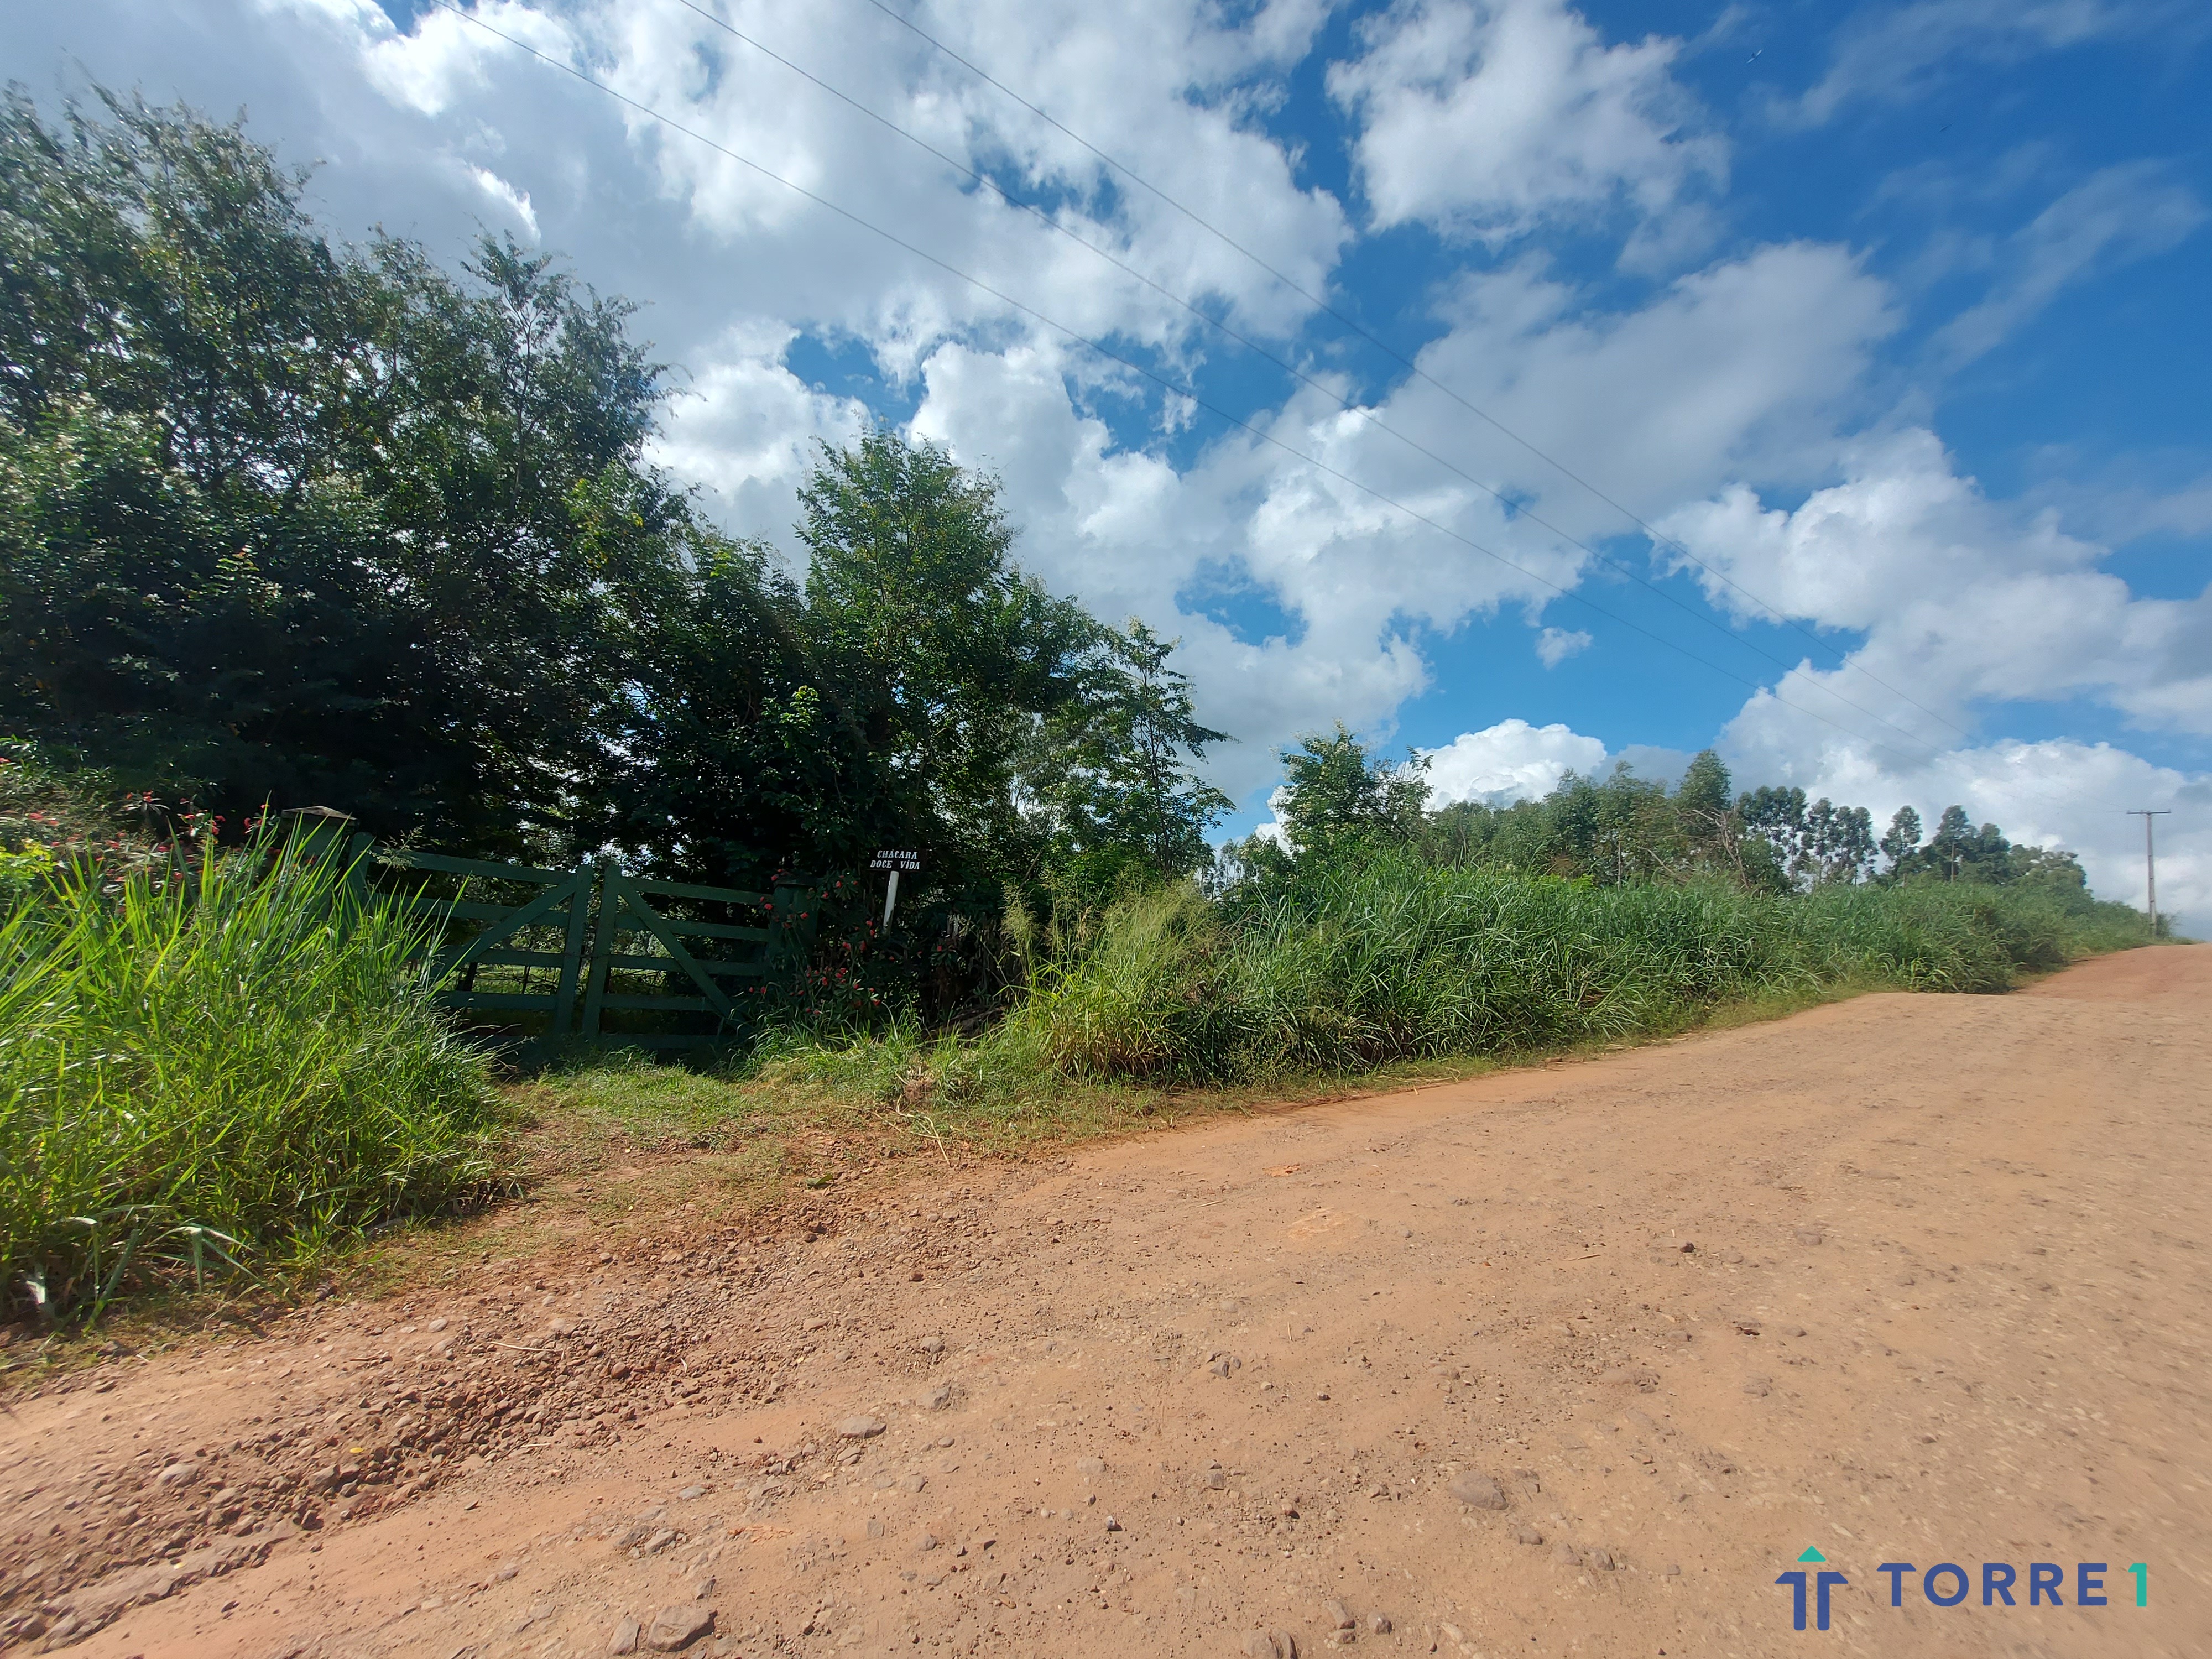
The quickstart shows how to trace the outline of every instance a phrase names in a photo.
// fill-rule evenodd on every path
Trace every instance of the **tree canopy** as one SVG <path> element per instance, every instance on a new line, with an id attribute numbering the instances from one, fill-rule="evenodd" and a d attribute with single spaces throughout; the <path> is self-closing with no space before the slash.
<path id="1" fill-rule="evenodd" d="M 658 874 L 755 886 L 778 872 L 848 869 L 884 843 L 921 853 L 924 896 L 988 906 L 1009 884 L 1105 891 L 1123 878 L 1186 875 L 1211 861 L 1206 834 L 1229 805 L 1194 769 L 1218 733 L 1197 720 L 1170 640 L 1107 625 L 1019 569 L 996 482 L 886 429 L 823 453 L 802 492 L 794 558 L 718 532 L 684 489 L 645 461 L 665 383 L 628 303 L 592 294 L 544 254 L 489 239 L 452 275 L 409 242 L 333 246 L 301 208 L 302 179 L 233 127 L 118 98 L 49 127 L 20 94 L 0 113 L 0 728 L 239 821 L 264 806 L 327 805 L 377 835 L 466 854 L 620 852 Z"/>

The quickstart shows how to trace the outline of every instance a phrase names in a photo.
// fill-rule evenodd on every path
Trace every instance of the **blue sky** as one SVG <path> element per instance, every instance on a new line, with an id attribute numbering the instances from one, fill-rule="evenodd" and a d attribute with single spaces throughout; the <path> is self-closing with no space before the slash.
<path id="1" fill-rule="evenodd" d="M 486 229 L 560 252 L 586 280 L 645 303 L 644 327 L 686 372 L 659 453 L 732 528 L 788 544 L 793 495 L 815 442 L 893 420 L 1000 474 L 1027 563 L 1055 586 L 1179 636 L 1206 714 L 1241 738 L 1218 761 L 1244 828 L 1264 820 L 1279 744 L 1340 718 L 1387 744 L 1428 750 L 1440 793 L 1504 799 L 1622 757 L 1654 771 L 1716 744 L 1747 783 L 1785 780 L 1877 811 L 1948 805 L 2081 851 L 2102 890 L 2140 896 L 2138 805 L 2172 806 L 2160 884 L 2172 908 L 2212 926 L 2212 323 L 2206 319 L 2212 168 L 2202 108 L 2212 13 L 2162 0 L 1917 0 L 1917 3 L 1565 5 L 1559 0 L 1415 0 L 1393 4 L 884 1 L 1197 216 L 1183 215 L 862 0 L 488 3 L 471 10 L 509 40 L 416 0 L 85 0 L 0 17 L 5 71 L 52 103 L 97 82 L 230 114 L 313 173 L 314 205 L 342 236 L 383 225 L 455 259 Z M 989 283 L 1011 307 L 523 52 L 525 42 Z M 714 25 L 708 12 L 1058 218 L 1055 233 Z M 1062 323 L 1256 428 L 1234 427 L 1071 341 L 1033 313 Z M 1421 377 L 1326 313 L 1339 312 L 1421 368 Z M 1074 240 L 1104 245 L 1145 286 Z M 1239 346 L 1178 302 L 1244 333 Z"/>

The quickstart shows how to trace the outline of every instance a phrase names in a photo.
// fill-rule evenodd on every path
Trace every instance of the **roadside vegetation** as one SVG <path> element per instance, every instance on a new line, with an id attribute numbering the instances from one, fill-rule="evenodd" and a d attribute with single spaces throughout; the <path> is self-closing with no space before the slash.
<path id="1" fill-rule="evenodd" d="M 1750 892 L 1720 879 L 1599 887 L 1583 880 L 1430 864 L 1404 851 L 1377 850 L 1362 861 L 1308 872 L 1288 891 L 1214 899 L 1192 882 L 1134 893 L 1109 906 L 1031 975 L 1000 1018 L 972 1036 L 897 1019 L 872 1029 L 773 1028 L 704 1073 L 648 1066 L 630 1056 L 554 1068 L 541 1079 L 544 1099 L 637 1137 L 722 1145 L 800 1115 L 851 1131 L 872 1111 L 908 1136 L 950 1137 L 975 1152 L 1118 1128 L 1150 1117 L 1249 1102 L 1250 1091 L 1341 1088 L 1380 1073 L 1437 1075 L 1667 1036 L 1747 1007 L 1781 1011 L 1859 989 L 1992 993 L 2085 956 L 2143 942 L 2142 921 L 2126 908 L 2042 887 L 1943 884 L 1837 886 L 1797 895 Z"/>
<path id="2" fill-rule="evenodd" d="M 668 382 L 623 302 L 591 294 L 539 252 L 488 241 L 457 274 L 404 241 L 334 246 L 305 216 L 302 183 L 238 129 L 118 99 L 51 126 L 19 95 L 0 108 L 0 1315 L 46 1317 L 126 1293 L 313 1263 L 377 1231 L 461 1209 L 514 1180 L 554 1186 L 619 1143 L 688 1149 L 729 1188 L 756 1195 L 838 1179 L 859 1148 L 951 1158 L 1086 1135 L 1164 1115 L 1656 1036 L 1747 1006 L 1787 1006 L 1858 987 L 1978 993 L 2145 936 L 2134 912 L 2094 899 L 2066 851 L 2018 846 L 1957 805 L 1890 821 L 1783 786 L 1740 790 L 1711 752 L 1672 779 L 1567 776 L 1541 799 L 1433 802 L 1419 757 L 1387 758 L 1340 726 L 1288 750 L 1270 833 L 1217 848 L 1228 801 L 1205 776 L 1215 745 L 1166 638 L 1091 614 L 1022 569 L 995 481 L 887 429 L 819 455 L 787 550 L 731 538 L 646 457 Z M 461 1041 L 426 969 L 438 925 L 404 916 L 276 828 L 293 808 L 340 814 L 384 842 L 566 869 L 589 857 L 665 884 L 815 884 L 815 959 L 692 1070 L 546 1047 L 528 1059 Z M 878 846 L 920 856 L 888 927 L 864 866 Z"/>
<path id="3" fill-rule="evenodd" d="M 336 868 L 255 844 L 168 871 L 112 875 L 89 862 L 64 866 L 36 895 L 0 914 L 0 1266 L 18 1297 L 41 1310 L 98 1306 L 128 1285 L 231 1278 L 240 1268 L 315 1260 L 380 1226 L 483 1192 L 496 1178 L 500 1108 L 484 1056 L 458 1040 L 434 1006 L 421 957 L 423 929 L 380 902 L 359 903 Z"/>

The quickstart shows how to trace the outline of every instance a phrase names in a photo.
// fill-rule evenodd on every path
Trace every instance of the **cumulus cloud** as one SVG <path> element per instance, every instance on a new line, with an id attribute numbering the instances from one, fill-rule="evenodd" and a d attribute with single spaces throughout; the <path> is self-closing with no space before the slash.
<path id="1" fill-rule="evenodd" d="M 1608 45 L 1579 14 L 1556 0 L 1405 0 L 1360 26 L 1361 55 L 1329 70 L 1329 94 L 1360 125 L 1356 155 L 1372 215 L 1378 227 L 1419 219 L 1450 233 L 1495 239 L 1520 234 L 1548 216 L 1583 216 L 1624 204 L 1645 218 L 1672 207 L 1694 178 L 1719 179 L 1726 168 L 1726 145 L 1698 128 L 1695 107 L 1670 75 L 1680 43 L 1654 36 L 1639 43 Z"/>
<path id="2" fill-rule="evenodd" d="M 870 420 L 866 406 L 855 398 L 830 396 L 803 382 L 787 366 L 791 330 L 757 326 L 734 329 L 718 342 L 708 368 L 689 378 L 672 398 L 649 459 L 676 477 L 700 485 L 708 511 L 732 533 L 782 542 L 799 515 L 798 490 L 817 459 L 819 444 L 848 445 L 856 441 Z"/>
<path id="3" fill-rule="evenodd" d="M 915 429 L 1003 478 L 1026 558 L 1049 580 L 1111 617 L 1135 613 L 1187 641 L 1183 661 L 1215 723 L 1244 740 L 1221 760 L 1222 785 L 1240 797 L 1272 779 L 1276 745 L 1340 718 L 1358 729 L 1382 729 L 1431 677 L 1416 629 L 1445 634 L 1510 606 L 1538 605 L 1578 581 L 1587 554 L 1521 510 L 1531 503 L 1569 534 L 1588 539 L 1619 532 L 1620 518 L 1529 453 L 1471 427 L 1464 410 L 1421 380 L 1401 385 L 1374 412 L 1480 482 L 1447 474 L 1366 418 L 1307 388 L 1255 422 L 1282 447 L 1239 432 L 1218 439 L 1187 469 L 1116 446 L 1105 422 L 1076 407 L 1065 349 L 1036 342 L 994 351 L 950 343 L 928 356 Z M 1765 249 L 1662 287 L 1643 308 L 1602 318 L 1570 314 L 1571 293 L 1518 268 L 1472 284 L 1454 300 L 1453 326 L 1422 358 L 1552 453 L 1592 471 L 1596 456 L 1633 495 L 1676 501 L 1748 466 L 1787 476 L 1831 454 L 1837 388 L 1859 380 L 1868 350 L 1893 324 L 1887 290 L 1838 251 L 1794 245 Z M 1177 603 L 1199 570 L 1224 572 L 1297 620 L 1291 638 L 1247 640 Z"/>
<path id="4" fill-rule="evenodd" d="M 1934 434 L 1916 428 L 1850 447 L 1842 483 L 1812 493 L 1796 509 L 1767 508 L 1741 486 L 1663 522 L 1711 571 L 1700 575 L 1714 604 L 1746 617 L 1760 613 L 1729 577 L 1792 620 L 1863 636 L 1835 669 L 1802 665 L 1749 700 L 1723 732 L 1723 752 L 1742 777 L 1793 784 L 1887 815 L 1910 803 L 1924 817 L 1955 802 L 2021 841 L 2060 845 L 2080 853 L 2095 888 L 2110 896 L 2141 893 L 2140 825 L 2126 809 L 2199 802 L 2173 829 L 2169 910 L 2212 921 L 2212 832 L 2201 805 L 2212 803 L 2212 778 L 2159 765 L 2108 742 L 1978 740 L 1984 710 L 2009 702 L 2094 698 L 2147 728 L 2197 737 L 2212 732 L 2212 590 L 2186 599 L 2140 599 L 2100 564 L 2107 550 L 2066 532 L 2055 513 L 1988 499 L 1973 478 L 1960 475 Z M 2170 891 L 2166 857 L 2161 856 L 2161 892 Z"/>
<path id="5" fill-rule="evenodd" d="M 1832 717 L 1890 752 L 1907 757 L 1964 736 L 1983 703 L 2094 696 L 2145 726 L 2198 735 L 2212 733 L 2212 588 L 2190 599 L 2136 599 L 2124 580 L 2097 567 L 2106 550 L 2066 533 L 2052 511 L 2030 512 L 1987 498 L 1973 478 L 1960 476 L 1935 434 L 1917 428 L 1849 447 L 1845 482 L 1813 493 L 1795 510 L 1768 508 L 1745 486 L 1670 515 L 1661 526 L 1698 556 L 1708 599 L 1741 617 L 1755 614 L 1746 589 L 1792 619 L 1863 632 L 1865 640 L 1837 670 L 1801 665 L 1738 718 L 1737 727 L 1808 737 L 1802 708 Z M 1840 700 L 1869 705 L 1895 725 L 1878 729 Z"/>
<path id="6" fill-rule="evenodd" d="M 1604 770 L 1607 757 L 1606 746 L 1600 739 L 1576 732 L 1562 722 L 1535 727 L 1517 716 L 1458 737 L 1449 744 L 1421 751 L 1428 762 L 1432 807 L 1472 800 L 1496 806 L 1545 795 L 1571 770 L 1591 776 Z"/>
<path id="7" fill-rule="evenodd" d="M 1562 661 L 1589 648 L 1593 642 L 1593 636 L 1585 630 L 1565 630 L 1547 625 L 1539 634 L 1535 647 L 1536 653 L 1547 668 L 1556 668 Z"/>
<path id="8" fill-rule="evenodd" d="M 1760 246 L 1671 281 L 1633 308 L 1594 312 L 1573 287 L 1525 263 L 1465 279 L 1446 302 L 1449 329 L 1419 354 L 1420 366 L 1541 452 L 1585 477 L 1601 477 L 1614 498 L 1652 512 L 1743 477 L 1810 482 L 1832 464 L 1838 428 L 1858 414 L 1875 351 L 1901 321 L 1892 291 L 1844 248 L 1796 241 Z M 1584 540 L 1629 528 L 1623 514 L 1495 428 L 1468 420 L 1465 408 L 1425 380 L 1404 386 L 1388 405 L 1392 422 L 1436 435 L 1437 447 L 1522 493 L 1549 520 Z"/>
<path id="9" fill-rule="evenodd" d="M 1293 463 L 1262 446 L 1218 446 L 1187 473 L 1152 454 L 1116 447 L 1104 422 L 1074 407 L 1059 357 L 1044 346 L 994 353 L 951 344 L 933 353 L 922 372 L 927 391 L 912 423 L 916 434 L 943 443 L 963 464 L 988 470 L 1001 480 L 1022 562 L 1057 589 L 1077 593 L 1098 614 L 1115 618 L 1137 614 L 1185 641 L 1179 665 L 1189 673 L 1209 722 L 1241 740 L 1215 751 L 1214 776 L 1239 799 L 1265 788 L 1279 773 L 1273 750 L 1301 732 L 1325 730 L 1339 719 L 1362 728 L 1387 724 L 1399 704 L 1426 685 L 1430 671 L 1420 652 L 1392 618 L 1397 599 L 1418 578 L 1415 550 L 1387 550 L 1297 521 L 1304 497 L 1286 504 L 1279 493 L 1305 489 Z M 1182 611 L 1176 597 L 1200 568 L 1227 565 L 1273 596 L 1303 623 L 1297 638 L 1244 639 L 1217 620 Z"/>

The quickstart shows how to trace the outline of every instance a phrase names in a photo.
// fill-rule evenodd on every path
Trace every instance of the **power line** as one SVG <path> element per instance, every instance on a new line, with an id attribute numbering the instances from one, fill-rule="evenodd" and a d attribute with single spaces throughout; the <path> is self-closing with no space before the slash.
<path id="1" fill-rule="evenodd" d="M 1638 584 L 1703 625 L 1788 673 L 1796 666 L 1752 642 L 1707 612 L 1688 604 L 1626 563 L 1602 552 L 1538 514 L 1514 503 L 1499 489 L 1430 448 L 1254 339 L 1159 283 L 1109 250 L 1091 241 L 1042 209 L 1014 195 L 992 177 L 943 150 L 691 0 L 676 0 L 678 3 L 997 196 L 1006 204 L 1071 240 L 1232 340 L 1422 456 L 1494 498 L 1510 513 L 1547 529 L 1569 544 Z M 1935 754 L 1940 752 L 1929 741 L 1824 684 L 1816 690 Z"/>
<path id="2" fill-rule="evenodd" d="M 578 80 L 934 266 L 1100 356 L 1118 364 L 1310 467 L 1354 489 L 1413 520 L 1502 564 L 1565 599 L 1644 636 L 1705 668 L 1860 741 L 1869 740 L 1817 711 L 1791 702 L 1763 683 L 1726 668 L 1553 580 L 1289 444 L 1249 421 L 1231 413 L 1134 360 L 1116 352 L 899 236 L 568 64 L 544 52 L 446 0 L 426 0 L 430 6 L 448 12 L 535 59 Z M 1896 759 L 1911 759 L 1877 742 Z"/>
<path id="3" fill-rule="evenodd" d="M 1839 666 L 1857 672 L 1947 728 L 1972 741 L 1974 735 L 1882 679 L 1724 573 L 1705 563 L 1677 538 L 1666 536 L 1631 508 L 1438 380 L 1352 318 L 1341 312 L 1195 211 L 1164 191 L 880 0 L 865 0 L 871 6 L 1097 157 L 1099 161 L 1206 231 L 1379 351 L 1636 525 L 1657 546 L 1668 548 L 1749 601 L 1761 611 L 1836 658 Z"/>

